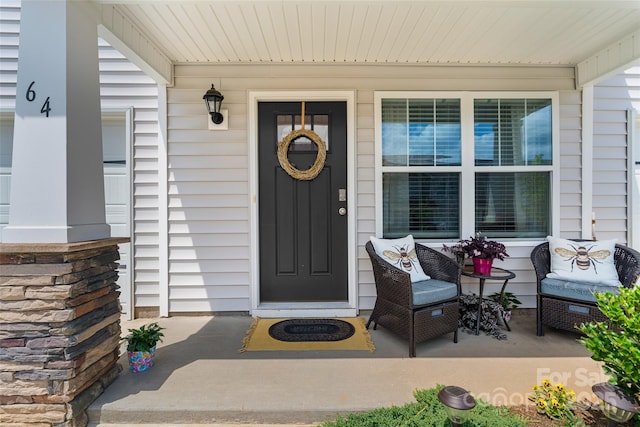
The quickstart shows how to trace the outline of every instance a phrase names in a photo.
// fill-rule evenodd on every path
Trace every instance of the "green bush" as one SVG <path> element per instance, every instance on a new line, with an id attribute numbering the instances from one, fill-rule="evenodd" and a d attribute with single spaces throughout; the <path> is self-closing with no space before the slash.
<path id="1" fill-rule="evenodd" d="M 436 427 L 451 426 L 443 405 L 438 401 L 437 394 L 445 386 L 439 385 L 433 389 L 419 390 L 413 392 L 417 402 L 409 403 L 402 406 L 395 406 L 387 408 L 379 408 L 368 412 L 351 414 L 338 417 L 336 421 L 323 423 L 322 427 L 370 427 L 374 426 L 383 427 Z M 477 399 L 475 408 L 471 410 L 470 418 L 464 426 L 483 427 L 526 427 L 527 423 L 520 417 L 508 414 L 508 409 L 503 407 L 496 407 Z"/>
<path id="2" fill-rule="evenodd" d="M 620 288 L 620 295 L 609 293 L 595 293 L 599 309 L 610 321 L 611 327 L 605 322 L 593 322 L 582 324 L 579 329 L 586 335 L 580 340 L 592 354 L 592 359 L 604 362 L 603 369 L 611 378 L 610 382 L 626 390 L 628 394 L 633 395 L 640 400 L 640 284 L 632 288 Z"/>

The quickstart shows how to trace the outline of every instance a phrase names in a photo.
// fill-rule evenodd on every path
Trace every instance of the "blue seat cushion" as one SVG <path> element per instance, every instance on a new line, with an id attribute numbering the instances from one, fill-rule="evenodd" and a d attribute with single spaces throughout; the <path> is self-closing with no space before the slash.
<path id="1" fill-rule="evenodd" d="M 413 305 L 426 305 L 453 298 L 457 295 L 457 284 L 434 279 L 420 281 L 412 283 L 412 287 Z"/>
<path id="2" fill-rule="evenodd" d="M 544 294 L 552 295 L 584 301 L 593 302 L 597 301 L 593 294 L 597 292 L 608 292 L 616 294 L 619 294 L 619 287 L 615 286 L 610 286 L 594 283 L 580 283 L 561 279 L 547 278 L 541 279 L 541 292 Z"/>

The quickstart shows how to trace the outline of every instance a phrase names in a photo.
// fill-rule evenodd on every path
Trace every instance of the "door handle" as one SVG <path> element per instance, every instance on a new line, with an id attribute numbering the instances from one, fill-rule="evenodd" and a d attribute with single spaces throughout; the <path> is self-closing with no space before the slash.
<path id="1" fill-rule="evenodd" d="M 343 207 L 342 207 L 338 209 L 338 212 L 340 216 L 342 216 L 346 215 L 347 211 L 347 209 Z"/>

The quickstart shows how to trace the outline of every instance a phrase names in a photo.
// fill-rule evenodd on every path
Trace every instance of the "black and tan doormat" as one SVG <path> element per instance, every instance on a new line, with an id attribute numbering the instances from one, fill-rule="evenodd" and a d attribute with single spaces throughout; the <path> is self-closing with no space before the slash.
<path id="1" fill-rule="evenodd" d="M 276 340 L 288 342 L 296 342 L 309 341 L 313 342 L 328 341 L 339 341 L 347 339 L 353 335 L 355 331 L 355 327 L 350 323 L 339 319 L 288 319 L 273 324 L 269 329 L 269 335 Z"/>
<path id="2" fill-rule="evenodd" d="M 369 333 L 366 328 L 364 318 L 355 318 L 327 319 L 272 319 L 256 318 L 244 338 L 241 352 L 248 351 L 283 351 L 290 350 L 294 351 L 315 350 L 367 350 L 373 352 L 375 349 Z"/>

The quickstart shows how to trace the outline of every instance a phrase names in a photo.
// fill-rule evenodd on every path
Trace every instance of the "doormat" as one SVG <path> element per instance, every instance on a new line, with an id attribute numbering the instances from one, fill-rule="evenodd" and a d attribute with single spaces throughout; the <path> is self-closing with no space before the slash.
<path id="1" fill-rule="evenodd" d="M 347 339 L 353 335 L 355 331 L 355 327 L 350 323 L 339 319 L 288 319 L 273 324 L 269 329 L 269 335 L 276 340 L 288 342 L 312 341 L 316 342 L 321 341 L 339 341 Z"/>
<path id="2" fill-rule="evenodd" d="M 366 350 L 373 352 L 375 347 L 365 326 L 365 319 L 359 317 L 355 318 L 325 319 L 272 319 L 256 318 L 247 332 L 243 342 L 243 346 L 240 352 L 251 351 L 287 351 L 330 350 Z"/>

